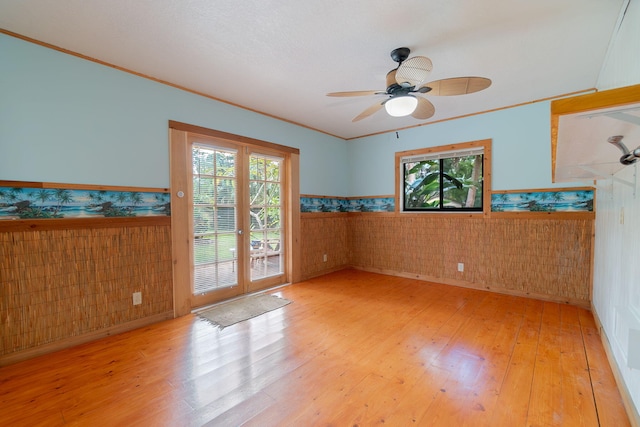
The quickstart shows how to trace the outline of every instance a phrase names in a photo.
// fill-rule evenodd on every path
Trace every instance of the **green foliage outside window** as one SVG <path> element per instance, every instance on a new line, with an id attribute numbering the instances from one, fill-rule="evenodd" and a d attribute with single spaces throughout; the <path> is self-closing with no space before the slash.
<path id="1" fill-rule="evenodd" d="M 403 161 L 402 166 L 404 180 L 403 211 L 483 211 L 483 155 L 454 156 L 453 152 L 451 157 L 414 161 L 410 159 Z"/>

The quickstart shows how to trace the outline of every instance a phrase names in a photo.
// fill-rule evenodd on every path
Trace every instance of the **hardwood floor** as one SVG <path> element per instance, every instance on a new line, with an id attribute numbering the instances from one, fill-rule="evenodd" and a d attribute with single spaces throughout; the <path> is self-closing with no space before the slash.
<path id="1" fill-rule="evenodd" d="M 412 426 L 625 426 L 629 424 L 591 314 L 577 307 L 350 270 L 345 270 L 271 292 L 293 300 L 288 306 L 221 330 L 191 315 L 5 367 L 0 369 L 0 426 L 46 426 L 69 425 L 92 426 L 261 426 Z"/>

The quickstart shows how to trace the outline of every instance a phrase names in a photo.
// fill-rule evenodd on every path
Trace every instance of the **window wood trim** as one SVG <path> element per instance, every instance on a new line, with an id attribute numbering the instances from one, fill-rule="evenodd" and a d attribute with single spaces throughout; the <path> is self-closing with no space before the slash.
<path id="1" fill-rule="evenodd" d="M 429 214 L 476 215 L 489 216 L 491 212 L 491 157 L 491 139 L 480 140 L 454 144 L 402 151 L 395 153 L 395 213 L 404 215 L 409 214 L 415 214 L 422 215 Z M 402 158 L 442 152 L 465 150 L 482 147 L 484 151 L 483 156 L 483 208 L 482 212 L 454 211 L 430 211 L 418 212 L 414 211 L 406 212 L 401 209 L 403 185 L 402 174 Z"/>
<path id="2" fill-rule="evenodd" d="M 300 150 L 298 148 L 290 147 L 278 144 L 247 137 L 216 130 L 206 128 L 175 121 L 169 121 L 169 128 L 171 129 L 213 137 L 217 139 L 227 140 L 235 144 L 247 146 L 256 146 L 281 152 L 292 154 L 299 154 Z"/>

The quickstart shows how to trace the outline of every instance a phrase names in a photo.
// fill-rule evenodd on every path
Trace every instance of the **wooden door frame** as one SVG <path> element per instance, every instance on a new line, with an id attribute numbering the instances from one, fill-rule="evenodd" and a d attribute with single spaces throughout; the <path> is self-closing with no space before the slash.
<path id="1" fill-rule="evenodd" d="M 237 230 L 245 228 L 246 214 L 242 209 L 235 209 L 237 231 L 234 235 L 237 242 L 235 246 L 235 262 L 238 282 L 234 285 L 213 289 L 203 294 L 194 295 L 190 293 L 191 308 L 200 307 L 211 304 L 247 293 L 248 289 L 248 283 L 243 261 L 247 254 L 245 248 L 249 245 L 244 243 L 245 235 L 238 235 Z M 218 150 L 235 153 L 236 207 L 242 207 L 242 201 L 247 197 L 244 182 L 242 178 L 248 172 L 248 161 L 239 161 L 245 157 L 241 152 L 245 148 L 227 140 L 223 140 L 205 135 L 188 132 L 186 141 L 188 156 L 185 166 L 192 164 L 192 154 L 195 146 L 212 148 Z M 193 198 L 194 190 L 192 180 L 187 179 L 189 202 L 186 207 L 188 212 L 188 219 L 183 223 L 187 225 L 187 235 L 192 246 L 194 233 L 193 214 Z M 193 270 L 194 259 L 189 258 L 189 269 L 192 276 L 189 285 L 194 281 Z M 188 177 L 193 177 L 193 171 L 180 169 L 177 173 L 184 174 Z M 175 208 L 176 213 L 184 209 Z M 193 252 L 190 247 L 190 256 Z"/>
<path id="2" fill-rule="evenodd" d="M 188 187 L 186 166 L 191 155 L 187 138 L 187 133 L 195 133 L 213 137 L 243 146 L 252 146 L 278 151 L 285 154 L 284 165 L 289 182 L 284 186 L 287 195 L 284 207 L 285 211 L 285 251 L 284 268 L 285 282 L 294 283 L 300 280 L 300 203 L 299 180 L 299 149 L 183 123 L 169 120 L 170 181 L 172 206 L 177 206 L 186 195 L 178 196 L 180 190 L 185 194 Z M 174 318 L 191 313 L 192 307 L 191 289 L 192 275 L 191 266 L 194 260 L 180 261 L 176 256 L 181 250 L 190 253 L 191 237 L 189 233 L 189 219 L 185 212 L 172 210 L 171 218 L 174 308 Z"/>

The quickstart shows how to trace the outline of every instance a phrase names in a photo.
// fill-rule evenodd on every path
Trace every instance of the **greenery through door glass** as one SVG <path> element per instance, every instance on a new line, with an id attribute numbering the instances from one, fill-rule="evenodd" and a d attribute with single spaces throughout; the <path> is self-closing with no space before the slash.
<path id="1" fill-rule="evenodd" d="M 252 279 L 283 273 L 283 264 L 280 256 L 282 252 L 283 210 L 281 195 L 282 187 L 282 169 L 283 159 L 254 153 L 250 156 L 249 165 L 250 238 L 252 262 L 255 268 L 250 271 Z"/>
<path id="2" fill-rule="evenodd" d="M 483 211 L 483 154 L 456 157 L 453 153 L 451 157 L 414 161 L 410 159 L 403 160 L 404 191 L 403 210 L 408 211 L 452 211 Z"/>
<path id="3" fill-rule="evenodd" d="M 232 259 L 234 252 L 230 249 L 235 247 L 236 221 L 236 178 L 235 174 L 236 166 L 236 153 L 211 147 L 194 146 L 192 154 L 193 180 L 193 211 L 194 243 L 194 260 L 196 265 L 208 264 Z"/>

